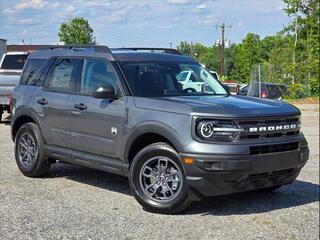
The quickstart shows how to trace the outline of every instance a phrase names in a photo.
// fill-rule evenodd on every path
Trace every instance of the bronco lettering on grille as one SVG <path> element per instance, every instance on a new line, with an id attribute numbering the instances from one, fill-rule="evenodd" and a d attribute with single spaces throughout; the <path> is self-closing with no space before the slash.
<path id="1" fill-rule="evenodd" d="M 270 126 L 253 127 L 249 128 L 249 132 L 262 132 L 275 131 L 290 130 L 298 128 L 300 126 L 297 124 L 292 124 L 288 125 L 284 125 Z"/>

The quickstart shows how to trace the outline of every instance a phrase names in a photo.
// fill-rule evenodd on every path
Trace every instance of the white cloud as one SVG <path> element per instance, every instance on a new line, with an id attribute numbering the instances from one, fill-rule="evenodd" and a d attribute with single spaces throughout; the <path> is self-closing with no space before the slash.
<path id="1" fill-rule="evenodd" d="M 73 12 L 77 9 L 72 5 L 70 5 L 72 4 L 68 5 L 65 7 L 65 11 L 69 13 Z"/>
<path id="2" fill-rule="evenodd" d="M 203 19 L 198 20 L 198 23 L 204 26 L 213 26 L 211 25 L 215 24 L 219 22 L 219 17 L 217 15 L 213 15 L 213 14 L 211 15 L 207 15 L 202 18 Z"/>
<path id="3" fill-rule="evenodd" d="M 244 25 L 245 24 L 241 21 L 238 21 L 237 24 L 239 27 L 243 27 Z"/>
<path id="4" fill-rule="evenodd" d="M 193 3 L 196 1 L 192 0 L 167 0 L 168 3 L 175 4 L 186 4 Z"/>
<path id="5" fill-rule="evenodd" d="M 199 9 L 205 9 L 206 8 L 206 4 L 199 4 L 201 5 L 197 5 L 196 8 Z"/>
<path id="6" fill-rule="evenodd" d="M 130 13 L 134 7 L 130 5 L 126 5 L 128 6 L 113 6 L 113 8 L 111 11 L 110 9 L 106 10 L 103 12 L 103 16 L 100 17 L 99 20 L 101 22 L 107 23 L 108 22 L 114 23 L 123 21 L 123 20 L 127 19 L 130 14 Z M 95 11 L 94 9 L 93 11 Z"/>
<path id="7" fill-rule="evenodd" d="M 17 11 L 14 11 L 14 10 L 10 8 L 5 8 L 7 9 L 2 10 L 2 13 L 10 15 L 11 14 L 13 14 Z"/>
<path id="8" fill-rule="evenodd" d="M 283 3 L 281 3 L 276 7 L 276 11 L 280 12 L 284 12 L 283 11 L 286 7 L 287 5 L 286 4 L 282 2 Z"/>
<path id="9" fill-rule="evenodd" d="M 22 18 L 24 19 L 19 19 L 15 22 L 18 24 L 25 25 L 32 25 L 37 24 L 40 22 L 34 19 L 28 18 Z"/>
<path id="10" fill-rule="evenodd" d="M 19 2 L 14 5 L 14 9 L 18 10 L 29 9 L 41 9 L 46 5 L 49 3 L 47 1 L 39 0 L 20 0 Z"/>
<path id="11" fill-rule="evenodd" d="M 55 2 L 51 3 L 50 1 L 50 6 L 51 8 L 55 8 L 60 6 L 60 3 L 59 2 Z"/>

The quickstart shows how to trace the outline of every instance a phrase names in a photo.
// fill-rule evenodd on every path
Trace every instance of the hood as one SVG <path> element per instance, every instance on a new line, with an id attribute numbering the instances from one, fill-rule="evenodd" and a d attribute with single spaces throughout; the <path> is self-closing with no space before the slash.
<path id="1" fill-rule="evenodd" d="M 172 112 L 181 114 L 226 117 L 239 117 L 244 118 L 248 117 L 271 116 L 279 116 L 296 115 L 300 114 L 300 110 L 288 103 L 281 101 L 242 96 L 186 96 L 170 97 L 148 98 L 135 98 L 136 107 L 160 111 Z"/>

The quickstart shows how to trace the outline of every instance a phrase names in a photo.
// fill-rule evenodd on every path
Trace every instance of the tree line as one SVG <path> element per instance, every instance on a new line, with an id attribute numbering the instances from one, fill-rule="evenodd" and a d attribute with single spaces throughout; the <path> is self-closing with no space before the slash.
<path id="1" fill-rule="evenodd" d="M 290 85 L 295 95 L 298 90 L 306 95 L 319 96 L 319 45 L 320 41 L 319 36 L 319 18 L 320 16 L 318 0 L 284 0 L 286 7 L 284 10 L 292 19 L 291 23 L 275 35 L 262 38 L 257 34 L 253 33 L 248 33 L 241 43 L 231 45 L 225 49 L 225 71 L 221 79 L 228 79 L 243 83 L 249 83 L 252 72 L 258 63 L 261 67 L 263 76 L 265 81 Z M 220 68 L 220 55 L 221 51 L 220 46 L 215 45 L 208 47 L 198 43 L 193 44 L 185 41 L 181 41 L 177 48 L 184 54 L 193 56 L 209 69 L 219 72 Z"/>

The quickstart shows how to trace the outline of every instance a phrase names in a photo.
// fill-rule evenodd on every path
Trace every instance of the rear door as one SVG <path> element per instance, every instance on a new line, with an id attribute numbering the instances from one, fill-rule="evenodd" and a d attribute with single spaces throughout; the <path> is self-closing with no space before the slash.
<path id="1" fill-rule="evenodd" d="M 35 100 L 35 103 L 42 108 L 41 118 L 42 130 L 44 138 L 47 144 L 63 147 L 69 147 L 69 133 L 70 121 L 71 99 L 72 95 L 75 91 L 75 82 L 81 72 L 83 60 L 79 59 L 65 58 L 60 58 L 55 61 L 42 89 L 38 93 Z"/>
<path id="2" fill-rule="evenodd" d="M 70 140 L 70 145 L 72 149 L 113 158 L 118 158 L 120 153 L 121 145 L 121 134 L 122 136 L 125 120 L 126 102 L 125 97 L 121 97 L 123 92 L 120 89 L 119 80 L 112 64 L 106 60 L 98 59 L 86 59 L 83 68 L 82 79 L 79 78 L 77 94 L 72 95 L 71 105 Z M 108 99 L 97 99 L 92 96 L 94 90 L 101 86 L 105 86 L 107 83 L 113 86 L 120 97 L 116 100 Z"/>

